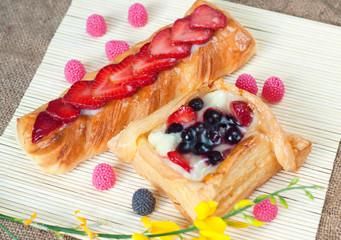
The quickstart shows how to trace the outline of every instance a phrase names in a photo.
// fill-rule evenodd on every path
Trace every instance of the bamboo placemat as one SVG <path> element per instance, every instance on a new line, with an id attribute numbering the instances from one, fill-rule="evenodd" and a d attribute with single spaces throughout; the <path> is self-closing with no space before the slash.
<path id="1" fill-rule="evenodd" d="M 255 75 L 260 87 L 266 78 L 272 75 L 277 75 L 283 79 L 287 88 L 285 99 L 279 104 L 271 106 L 274 112 L 285 130 L 300 134 L 313 142 L 315 148 L 299 174 L 281 172 L 254 194 L 260 194 L 273 191 L 287 184 L 293 176 L 301 176 L 301 184 L 316 184 L 327 186 L 339 138 L 341 115 L 339 106 L 341 85 L 335 81 L 340 73 L 337 56 L 340 56 L 340 28 L 252 8 L 225 2 L 216 2 L 223 8 L 229 10 L 234 17 L 250 30 L 260 44 L 258 53 L 247 66 L 232 76 L 225 78 L 230 82 L 234 82 L 238 74 L 245 72 Z M 63 176 L 51 176 L 40 173 L 16 145 L 11 129 L 7 128 L 0 140 L 0 167 L 5 170 L 1 173 L 0 191 L 4 194 L 0 197 L 2 213 L 19 217 L 28 216 L 34 211 L 38 211 L 38 221 L 65 226 L 74 226 L 78 224 L 73 215 L 74 210 L 79 209 L 88 219 L 105 221 L 114 224 L 114 229 L 102 229 L 97 231 L 120 232 L 129 233 L 143 230 L 138 217 L 133 214 L 130 208 L 130 199 L 134 191 L 140 187 L 152 188 L 142 179 L 136 175 L 130 166 L 114 161 L 112 153 L 106 153 L 82 164 L 75 170 Z M 179 1 L 143 2 L 149 10 L 150 18 L 148 25 L 142 29 L 133 29 L 126 21 L 126 11 L 132 2 L 128 1 L 110 4 L 106 1 L 96 1 L 89 3 L 85 1 L 74 1 L 56 34 L 39 69 L 14 116 L 11 122 L 42 104 L 58 96 L 68 85 L 63 79 L 63 68 L 66 61 L 72 58 L 82 60 L 89 72 L 106 64 L 104 45 L 106 41 L 116 39 L 125 40 L 132 45 L 144 39 L 157 29 L 182 16 L 192 3 Z M 315 235 L 319 220 L 325 192 L 313 192 L 317 199 L 313 203 L 302 196 L 303 194 L 288 193 L 290 210 L 282 210 L 275 221 L 259 229 L 252 228 L 245 230 L 228 229 L 234 239 L 312 239 Z M 91 188 L 91 171 L 98 162 L 108 162 L 114 166 L 118 175 L 118 182 L 114 189 L 100 194 Z M 107 19 L 108 33 L 101 39 L 90 39 L 83 30 L 86 17 L 95 12 L 101 14 Z M 160 196 L 154 191 L 158 198 L 157 211 L 150 217 L 156 220 L 170 219 L 182 225 L 186 223 L 164 196 Z"/>

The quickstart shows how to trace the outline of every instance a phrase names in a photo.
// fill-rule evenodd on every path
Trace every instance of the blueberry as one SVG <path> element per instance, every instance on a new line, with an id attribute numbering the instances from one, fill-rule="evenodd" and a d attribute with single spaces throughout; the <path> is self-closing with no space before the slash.
<path id="1" fill-rule="evenodd" d="M 200 98 L 195 98 L 191 100 L 188 104 L 188 106 L 192 108 L 194 111 L 198 111 L 202 109 L 204 105 L 204 103 L 202 99 Z"/>
<path id="2" fill-rule="evenodd" d="M 218 151 L 210 151 L 205 154 L 206 159 L 207 157 L 206 162 L 212 165 L 215 165 L 219 163 L 223 160 L 223 158 L 222 154 Z"/>
<path id="3" fill-rule="evenodd" d="M 201 133 L 205 128 L 204 124 L 200 122 L 198 122 L 196 123 L 191 126 L 196 132 L 197 133 Z"/>
<path id="4" fill-rule="evenodd" d="M 236 144 L 242 139 L 243 135 L 237 126 L 233 126 L 227 130 L 224 135 L 224 139 L 227 144 Z"/>
<path id="5" fill-rule="evenodd" d="M 191 141 L 196 140 L 196 132 L 194 128 L 193 127 L 189 127 L 185 129 L 184 130 L 181 134 L 181 136 L 182 140 L 187 141 Z"/>
<path id="6" fill-rule="evenodd" d="M 138 189 L 134 194 L 132 198 L 132 205 L 133 211 L 139 215 L 144 216 L 148 215 L 148 214 L 152 213 L 155 207 L 155 199 L 152 194 L 151 192 L 146 189 Z"/>
<path id="7" fill-rule="evenodd" d="M 218 110 L 214 109 L 209 109 L 205 111 L 203 118 L 204 118 L 204 122 L 209 124 L 212 125 L 216 125 L 220 122 L 222 117 L 222 113 Z"/>
<path id="8" fill-rule="evenodd" d="M 166 128 L 166 132 L 167 134 L 171 133 L 175 133 L 180 132 L 183 130 L 183 126 L 181 124 L 177 123 L 172 123 L 172 125 L 171 123 L 167 129 Z"/>
<path id="9" fill-rule="evenodd" d="M 193 145 L 192 142 L 186 141 L 182 141 L 184 142 L 180 142 L 178 145 L 176 150 L 180 153 L 183 154 L 191 152 L 191 149 Z"/>
<path id="10" fill-rule="evenodd" d="M 211 142 L 215 145 L 219 145 L 221 141 L 221 136 L 220 132 L 216 131 L 210 131 L 208 134 L 208 136 Z"/>
<path id="11" fill-rule="evenodd" d="M 205 144 L 201 142 L 198 142 L 194 144 L 192 148 L 192 153 L 196 155 L 202 155 L 207 152 L 211 150 L 210 147 Z"/>

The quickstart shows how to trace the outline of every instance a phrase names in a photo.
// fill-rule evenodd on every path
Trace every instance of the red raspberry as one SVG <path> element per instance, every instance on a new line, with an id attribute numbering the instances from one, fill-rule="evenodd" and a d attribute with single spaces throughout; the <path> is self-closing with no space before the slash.
<path id="1" fill-rule="evenodd" d="M 258 203 L 254 206 L 253 213 L 256 219 L 263 222 L 269 222 L 273 220 L 276 216 L 278 211 L 278 207 L 275 202 L 274 206 L 269 199 L 271 198 L 267 198 L 267 199 Z"/>
<path id="2" fill-rule="evenodd" d="M 247 91 L 251 93 L 256 95 L 258 91 L 258 89 L 257 84 L 255 80 L 251 75 L 247 74 L 241 74 L 238 78 L 235 84 L 235 86 L 239 88 Z"/>
<path id="3" fill-rule="evenodd" d="M 285 88 L 283 82 L 277 77 L 270 77 L 265 81 L 262 92 L 263 97 L 270 102 L 280 102 L 283 97 L 285 92 Z"/>

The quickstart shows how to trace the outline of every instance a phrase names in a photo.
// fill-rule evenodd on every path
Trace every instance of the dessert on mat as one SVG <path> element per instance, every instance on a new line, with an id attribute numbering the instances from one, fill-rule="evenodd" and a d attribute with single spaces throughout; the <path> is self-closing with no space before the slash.
<path id="1" fill-rule="evenodd" d="M 143 176 L 159 190 L 167 195 L 171 200 L 176 208 L 190 221 L 194 220 L 196 216 L 195 207 L 200 203 L 206 201 L 218 201 L 217 215 L 222 215 L 232 210 L 234 204 L 239 200 L 247 198 L 255 189 L 263 184 L 282 169 L 289 171 L 298 171 L 307 157 L 311 150 L 311 142 L 297 135 L 285 133 L 266 104 L 255 95 L 229 84 L 218 78 L 209 86 L 205 85 L 180 96 L 148 116 L 131 122 L 118 138 L 112 139 L 108 144 L 109 148 L 124 162 L 132 162 L 137 173 Z"/>
<path id="2" fill-rule="evenodd" d="M 130 122 L 146 116 L 183 94 L 196 89 L 203 85 L 211 85 L 217 77 L 230 74 L 245 64 L 256 51 L 256 45 L 252 36 L 226 12 L 209 3 L 199 0 L 188 11 L 185 17 L 177 20 L 172 24 L 161 29 L 155 33 L 148 39 L 137 44 L 115 58 L 111 64 L 85 76 L 82 81 L 76 82 L 59 98 L 18 119 L 17 124 L 17 132 L 18 140 L 23 149 L 44 172 L 55 174 L 67 172 L 83 161 L 107 150 L 107 142 L 113 137 L 122 131 Z"/>

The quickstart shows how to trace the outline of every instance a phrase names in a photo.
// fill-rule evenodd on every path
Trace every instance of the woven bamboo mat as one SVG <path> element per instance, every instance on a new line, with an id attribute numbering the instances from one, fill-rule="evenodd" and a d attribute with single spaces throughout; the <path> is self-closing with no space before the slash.
<path id="1" fill-rule="evenodd" d="M 110 224 L 95 228 L 96 232 L 122 233 L 143 232 L 143 226 L 130 208 L 131 196 L 136 189 L 143 187 L 151 189 L 157 198 L 157 210 L 149 217 L 155 220 L 171 220 L 181 225 L 187 224 L 180 214 L 175 210 L 168 199 L 156 191 L 143 179 L 136 175 L 130 165 L 119 163 L 112 153 L 108 152 L 83 163 L 73 171 L 61 176 L 53 176 L 42 174 L 19 148 L 16 143 L 11 127 L 17 118 L 33 110 L 42 104 L 56 97 L 69 86 L 64 79 L 63 68 L 66 62 L 72 58 L 82 60 L 88 72 L 98 69 L 107 63 L 103 45 L 109 40 L 124 40 L 132 45 L 148 37 L 152 32 L 182 16 L 194 1 L 142 1 L 148 10 L 150 18 L 146 27 L 139 29 L 132 28 L 126 21 L 127 10 L 133 1 L 98 1 L 75 0 L 72 4 L 50 45 L 43 61 L 29 87 L 9 126 L 0 139 L 0 213 L 18 217 L 29 217 L 34 211 L 38 212 L 37 221 L 57 225 L 71 227 L 79 224 L 72 213 L 78 209 L 91 222 L 105 222 Z M 224 79 L 232 83 L 240 73 L 250 73 L 257 79 L 260 89 L 267 78 L 273 75 L 280 77 L 285 83 L 287 92 L 283 102 L 270 106 L 284 129 L 301 135 L 313 141 L 313 151 L 299 173 L 280 173 L 255 192 L 251 199 L 257 195 L 272 192 L 288 184 L 292 178 L 298 176 L 302 185 L 318 184 L 327 187 L 341 132 L 341 108 L 338 104 L 341 99 L 341 83 L 336 81 L 340 75 L 341 37 L 341 28 L 222 1 L 214 1 L 222 8 L 227 10 L 256 37 L 259 47 L 257 55 L 244 67 L 239 71 Z M 310 201 L 301 193 L 287 193 L 289 210 L 281 209 L 276 220 L 260 228 L 238 229 L 227 229 L 234 239 L 313 239 L 316 233 L 326 191 L 313 191 L 316 201 Z M 110 163 L 115 168 L 118 180 L 114 188 L 105 192 L 95 191 L 91 184 L 92 169 L 100 162 Z M 102 38 L 96 39 L 91 38 L 84 32 L 86 18 L 94 12 L 103 15 L 107 21 L 109 31 Z"/>

